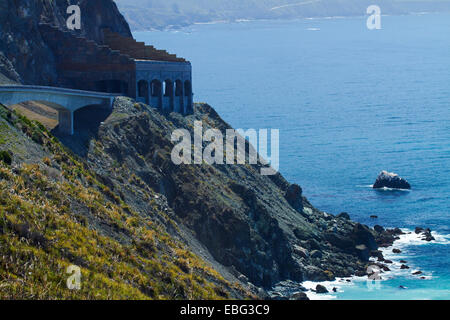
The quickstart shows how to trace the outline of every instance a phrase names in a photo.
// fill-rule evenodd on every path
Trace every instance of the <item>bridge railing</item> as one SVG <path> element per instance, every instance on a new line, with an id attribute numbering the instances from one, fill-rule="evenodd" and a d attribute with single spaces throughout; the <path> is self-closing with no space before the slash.
<path id="1" fill-rule="evenodd" d="M 23 91 L 28 92 L 37 91 L 41 92 L 58 93 L 73 95 L 77 95 L 90 97 L 109 98 L 115 98 L 124 94 L 118 94 L 101 92 L 81 90 L 65 88 L 57 87 L 46 86 L 24 85 L 0 85 L 0 91 L 10 91 L 21 92 Z"/>

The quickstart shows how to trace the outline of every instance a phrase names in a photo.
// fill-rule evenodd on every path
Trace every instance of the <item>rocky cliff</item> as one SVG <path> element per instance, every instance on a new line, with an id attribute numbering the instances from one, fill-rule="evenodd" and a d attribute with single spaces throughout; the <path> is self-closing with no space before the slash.
<path id="1" fill-rule="evenodd" d="M 75 34 L 101 42 L 101 28 L 107 27 L 114 31 L 126 36 L 131 36 L 129 26 L 112 0 L 82 0 L 78 1 L 60 0 L 47 1 L 43 0 L 28 1 L 24 0 L 0 0 L 0 73 L 4 75 L 0 79 L 5 78 L 10 80 L 27 84 L 51 85 L 57 83 L 57 74 L 53 54 L 44 41 L 39 28 L 39 23 L 51 23 L 62 28 L 66 28 L 66 20 L 70 15 L 66 13 L 68 6 L 72 4 L 79 4 L 81 11 L 81 30 L 75 30 Z M 9 72 L 9 65 L 13 66 L 19 77 Z"/>
<path id="2" fill-rule="evenodd" d="M 191 131 L 195 121 L 203 121 L 204 129 L 217 128 L 223 132 L 230 128 L 209 105 L 196 104 L 194 115 L 184 117 L 175 113 L 165 115 L 152 108 L 128 99 L 121 98 L 116 100 L 113 113 L 101 125 L 85 156 L 89 165 L 104 181 L 111 190 L 124 196 L 135 210 L 145 212 L 145 196 L 147 188 L 167 199 L 168 207 L 176 222 L 192 232 L 195 238 L 206 247 L 214 259 L 236 276 L 243 275 L 256 285 L 267 288 L 282 280 L 326 280 L 356 274 L 363 274 L 372 251 L 377 249 L 376 232 L 363 225 L 350 221 L 346 215 L 336 216 L 317 210 L 303 197 L 301 187 L 288 182 L 279 174 L 270 177 L 260 175 L 260 165 L 173 165 L 170 155 L 173 145 L 169 138 L 173 130 L 182 128 Z M 124 182 L 129 181 L 132 176 L 137 180 L 130 185 Z"/>

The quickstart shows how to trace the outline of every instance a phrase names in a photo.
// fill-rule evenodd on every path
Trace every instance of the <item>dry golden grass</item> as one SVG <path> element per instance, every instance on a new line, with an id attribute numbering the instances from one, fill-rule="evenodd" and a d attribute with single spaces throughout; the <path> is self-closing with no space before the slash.
<path id="1" fill-rule="evenodd" d="M 58 113 L 57 109 L 61 107 L 51 103 L 47 102 L 31 101 L 26 102 L 10 106 L 9 109 L 14 110 L 28 118 L 28 119 L 38 121 L 45 126 L 47 130 L 51 131 L 58 126 Z"/>

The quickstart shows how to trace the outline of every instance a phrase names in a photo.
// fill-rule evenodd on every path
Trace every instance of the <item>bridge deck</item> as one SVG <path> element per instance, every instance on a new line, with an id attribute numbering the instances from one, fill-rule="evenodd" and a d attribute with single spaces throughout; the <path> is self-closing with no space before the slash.
<path id="1" fill-rule="evenodd" d="M 0 92 L 31 92 L 52 93 L 70 95 L 99 98 L 106 99 L 114 98 L 122 94 L 114 94 L 101 92 L 89 91 L 73 89 L 57 87 L 45 86 L 23 85 L 0 85 Z"/>
<path id="2" fill-rule="evenodd" d="M 27 101 L 47 101 L 61 106 L 61 109 L 58 109 L 59 126 L 59 130 L 68 134 L 73 134 L 74 130 L 73 119 L 73 113 L 77 110 L 86 106 L 93 105 L 107 105 L 112 108 L 114 98 L 121 95 L 107 93 L 55 87 L 43 86 L 21 85 L 0 85 L 0 102 L 8 106 Z"/>

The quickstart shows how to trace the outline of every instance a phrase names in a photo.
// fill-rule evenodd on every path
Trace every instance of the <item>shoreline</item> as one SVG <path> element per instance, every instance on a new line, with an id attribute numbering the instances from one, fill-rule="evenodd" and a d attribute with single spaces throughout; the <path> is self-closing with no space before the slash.
<path id="1" fill-rule="evenodd" d="M 382 252 L 385 260 L 393 261 L 387 265 L 390 270 L 388 271 L 381 270 L 380 275 L 382 279 L 378 280 L 382 282 L 401 277 L 415 277 L 415 280 L 421 280 L 425 281 L 433 279 L 433 271 L 420 269 L 419 266 L 407 262 L 409 269 L 402 269 L 403 261 L 408 257 L 404 254 L 408 252 L 408 247 L 425 245 L 430 244 L 441 244 L 443 245 L 450 244 L 449 235 L 443 235 L 433 231 L 431 233 L 435 240 L 427 241 L 422 239 L 423 233 L 416 234 L 414 230 L 402 228 L 403 234 L 388 247 L 380 247 L 378 250 Z M 333 281 L 325 281 L 321 282 L 307 281 L 300 283 L 307 290 L 305 293 L 310 300 L 339 300 L 337 294 L 344 292 L 346 287 L 356 286 L 358 282 L 368 282 L 368 275 L 362 276 L 352 275 L 354 276 L 343 278 L 337 278 Z M 322 285 L 330 292 L 322 294 L 314 292 L 317 285 Z M 368 261 L 379 267 L 383 262 L 377 261 L 376 257 L 372 257 Z M 394 253 L 393 249 L 400 249 L 401 253 Z M 417 272 L 421 272 L 420 274 L 414 275 Z M 337 289 L 333 293 L 333 288 Z"/>
<path id="2" fill-rule="evenodd" d="M 162 27 L 149 27 L 145 29 L 132 29 L 131 33 L 152 32 L 169 32 L 182 31 L 194 26 L 201 25 L 233 24 L 245 23 L 260 22 L 291 22 L 302 21 L 321 20 L 325 20 L 353 18 L 355 19 L 360 18 L 366 18 L 366 15 L 353 15 L 343 16 L 340 15 L 336 16 L 318 16 L 308 17 L 286 18 L 255 18 L 223 19 L 219 20 L 199 21 L 195 21 L 181 25 L 177 25 L 169 24 Z M 411 16 L 415 15 L 417 16 L 433 14 L 446 14 L 450 13 L 450 11 L 441 12 L 429 11 L 425 11 L 423 12 L 415 12 L 392 14 L 382 14 L 381 17 L 400 16 Z"/>

